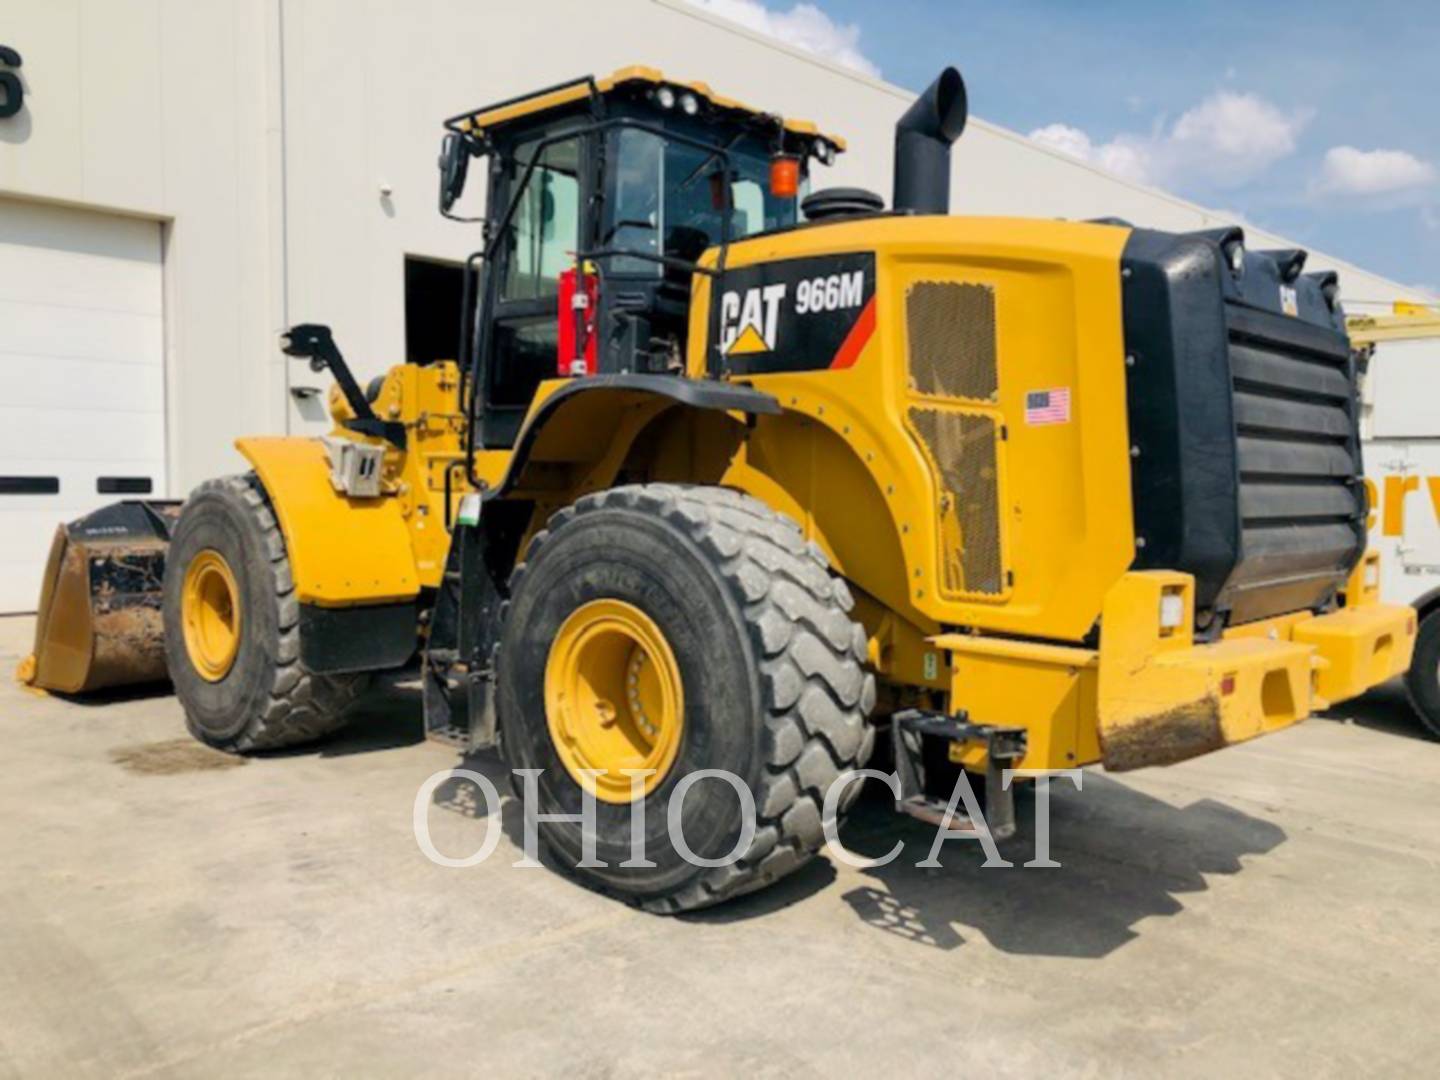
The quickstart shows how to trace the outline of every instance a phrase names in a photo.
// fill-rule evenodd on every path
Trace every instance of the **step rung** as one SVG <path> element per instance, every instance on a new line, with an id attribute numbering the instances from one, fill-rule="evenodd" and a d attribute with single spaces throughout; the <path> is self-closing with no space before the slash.
<path id="1" fill-rule="evenodd" d="M 463 747 L 468 746 L 469 732 L 467 728 L 454 724 L 443 727 L 427 730 L 426 735 L 428 740 L 433 741 L 447 745 Z"/>
<path id="2" fill-rule="evenodd" d="M 901 800 L 897 805 L 898 809 L 910 816 L 931 825 L 939 827 L 945 824 L 947 805 L 945 801 L 920 795 L 916 795 Z M 957 809 L 950 817 L 948 828 L 952 831 L 967 831 L 978 832 L 982 831 L 968 815 Z"/>

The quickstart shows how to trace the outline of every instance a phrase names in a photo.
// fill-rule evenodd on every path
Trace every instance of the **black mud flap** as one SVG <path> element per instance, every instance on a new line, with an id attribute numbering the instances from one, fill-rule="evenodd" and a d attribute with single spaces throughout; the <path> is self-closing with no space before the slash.
<path id="1" fill-rule="evenodd" d="M 417 651 L 418 609 L 415 600 L 401 603 L 340 608 L 323 608 L 312 605 L 300 605 L 300 658 L 304 667 L 312 673 L 329 675 L 391 669 L 404 666 Z"/>

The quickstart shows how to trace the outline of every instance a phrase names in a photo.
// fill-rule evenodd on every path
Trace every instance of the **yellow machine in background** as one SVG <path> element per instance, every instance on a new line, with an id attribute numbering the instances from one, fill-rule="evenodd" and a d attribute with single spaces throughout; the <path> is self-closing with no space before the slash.
<path id="1" fill-rule="evenodd" d="M 164 601 L 169 669 L 196 737 L 236 752 L 300 742 L 337 727 L 367 674 L 421 658 L 427 731 L 470 748 L 500 744 L 512 765 L 542 771 L 526 797 L 546 814 L 578 814 L 586 791 L 596 797 L 599 866 L 576 870 L 594 884 L 663 912 L 704 906 L 758 887 L 796 868 L 820 846 L 826 792 L 888 729 L 901 783 L 900 809 L 931 820 L 942 811 L 955 766 L 986 775 L 993 831 L 1014 829 L 1001 769 L 1163 765 L 1282 727 L 1405 670 L 1416 633 L 1411 611 L 1381 604 L 1366 585 L 1354 366 L 1332 275 L 1303 274 L 1304 252 L 1246 252 L 1239 228 L 1176 236 L 1115 223 L 949 217 L 949 148 L 965 124 L 964 83 L 948 69 L 898 123 L 893 206 L 854 188 L 799 194 L 808 167 L 843 150 L 841 139 L 638 67 L 453 117 L 442 154 L 442 213 L 460 196 L 472 156 L 490 161 L 486 245 L 467 265 L 467 325 L 457 360 L 397 367 L 363 393 L 324 326 L 294 327 L 285 349 L 335 373 L 334 432 L 323 439 L 242 439 L 253 473 L 201 486 L 187 503 L 170 546 Z M 740 845 L 737 863 L 696 867 L 665 839 L 666 797 L 698 769 L 727 770 L 754 800 L 754 831 L 724 784 L 689 791 L 683 816 L 692 849 L 708 858 Z M 541 833 L 574 866 L 587 840 L 577 823 L 549 820 Z M 626 866 L 634 811 L 642 796 L 653 867 Z"/>

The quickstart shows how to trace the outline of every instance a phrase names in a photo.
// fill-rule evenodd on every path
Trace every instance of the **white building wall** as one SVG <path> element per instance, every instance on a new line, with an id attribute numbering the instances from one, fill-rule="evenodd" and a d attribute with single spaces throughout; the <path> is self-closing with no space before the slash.
<path id="1" fill-rule="evenodd" d="M 274 22 L 278 0 L 0 0 L 0 36 L 22 54 L 26 109 L 0 127 L 0 192 L 150 218 L 164 224 L 169 490 L 182 494 L 201 478 L 237 467 L 230 441 L 246 430 L 277 430 L 284 424 L 283 369 L 266 362 L 273 356 L 278 245 L 270 244 L 269 172 L 277 165 L 266 143 L 267 89 L 272 80 L 267 27 Z"/>
<path id="2" fill-rule="evenodd" d="M 58 201 L 142 216 L 164 223 L 170 479 L 172 493 L 241 465 L 230 444 L 239 434 L 306 430 L 286 389 L 318 383 L 307 368 L 280 355 L 275 334 L 291 321 L 329 321 L 362 380 L 404 357 L 404 255 L 460 259 L 478 244 L 478 230 L 444 221 L 435 210 L 435 157 L 444 116 L 581 74 L 642 62 L 765 107 L 808 118 L 849 138 L 850 152 L 818 184 L 858 184 L 889 195 L 892 127 L 909 95 L 708 17 L 679 0 L 110 0 L 0 0 L 0 40 L 23 52 L 27 110 L 0 126 L 0 195 Z M 961 212 L 1074 217 L 1119 216 L 1143 225 L 1183 230 L 1228 223 L 1184 201 L 1120 181 L 974 119 L 954 155 L 955 210 Z M 1312 252 L 1311 268 L 1337 266 L 1349 297 L 1426 299 L 1360 269 Z M 1252 246 L 1290 246 L 1281 238 L 1249 229 Z"/>

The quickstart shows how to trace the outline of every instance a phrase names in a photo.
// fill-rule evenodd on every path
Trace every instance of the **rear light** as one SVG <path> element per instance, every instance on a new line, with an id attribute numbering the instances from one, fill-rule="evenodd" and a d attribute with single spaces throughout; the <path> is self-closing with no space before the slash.
<path id="1" fill-rule="evenodd" d="M 1236 682 L 1236 676 L 1232 673 L 1228 673 L 1222 677 L 1220 685 L 1220 691 L 1222 696 L 1228 696 L 1234 693 Z"/>
<path id="2" fill-rule="evenodd" d="M 1177 592 L 1163 592 L 1160 599 L 1159 620 L 1161 631 L 1172 631 L 1179 628 L 1183 624 L 1185 611 L 1185 605 L 1183 593 Z"/>
<path id="3" fill-rule="evenodd" d="M 770 191 L 773 196 L 779 198 L 793 198 L 798 194 L 800 178 L 800 161 L 798 157 L 787 155 L 778 155 L 772 158 L 770 166 Z"/>

